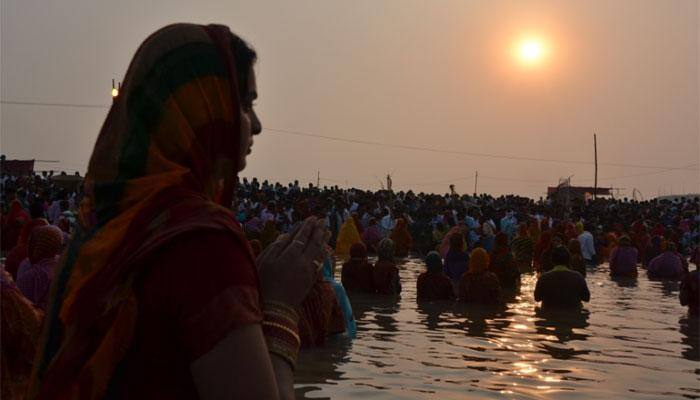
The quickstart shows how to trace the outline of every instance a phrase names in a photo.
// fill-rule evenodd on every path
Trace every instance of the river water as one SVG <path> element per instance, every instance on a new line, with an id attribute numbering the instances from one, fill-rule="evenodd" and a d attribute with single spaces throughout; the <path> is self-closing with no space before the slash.
<path id="1" fill-rule="evenodd" d="M 364 295 L 350 297 L 359 331 L 355 340 L 335 338 L 322 348 L 302 352 L 296 375 L 297 399 L 455 399 L 476 398 L 551 399 L 700 399 L 700 325 L 697 318 L 688 318 L 686 309 L 678 303 L 678 282 L 651 281 L 643 273 L 637 278 L 611 280 L 606 264 L 588 272 L 587 280 L 592 298 L 580 313 L 546 314 L 538 309 L 533 297 L 536 276 L 532 273 L 523 275 L 520 290 L 509 295 L 509 300 L 504 307 L 471 306 L 449 302 L 417 303 L 416 298 L 416 278 L 425 268 L 421 261 L 409 259 L 400 266 L 403 291 L 400 298 Z"/>

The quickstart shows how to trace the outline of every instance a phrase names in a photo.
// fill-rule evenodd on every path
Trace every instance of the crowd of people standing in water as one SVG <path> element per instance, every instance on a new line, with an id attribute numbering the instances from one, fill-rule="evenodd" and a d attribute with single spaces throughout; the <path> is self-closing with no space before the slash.
<path id="1" fill-rule="evenodd" d="M 515 196 L 468 196 L 318 187 L 240 179 L 254 137 L 262 130 L 252 105 L 257 95 L 253 66 L 257 56 L 250 46 L 223 26 L 178 24 L 158 30 L 144 42 L 132 61 L 121 89 L 100 132 L 83 185 L 73 191 L 59 188 L 49 175 L 2 176 L 2 398 L 237 398 L 293 398 L 293 375 L 299 348 L 321 346 L 332 336 L 355 337 L 356 328 L 349 296 L 359 293 L 380 296 L 401 295 L 401 258 L 423 256 L 427 270 L 417 278 L 418 301 L 447 300 L 484 304 L 499 303 L 505 290 L 517 288 L 522 273 L 540 273 L 534 295 L 543 307 L 577 308 L 591 297 L 585 281 L 586 271 L 608 261 L 612 277 L 632 277 L 644 269 L 652 278 L 681 280 L 680 300 L 695 315 L 699 314 L 700 199 L 688 198 L 677 201 L 635 201 L 608 199 L 575 202 L 564 211 L 554 202 Z M 335 265 L 341 265 L 340 282 L 336 281 Z M 689 272 L 689 259 L 697 268 Z"/>
<path id="2" fill-rule="evenodd" d="M 361 293 L 397 296 L 402 292 L 399 271 L 402 258 L 410 256 L 424 257 L 427 270 L 416 279 L 418 301 L 451 300 L 470 303 L 497 304 L 503 301 L 503 293 L 518 287 L 521 274 L 533 271 L 540 274 L 533 297 L 545 308 L 577 308 L 590 299 L 585 277 L 587 270 L 607 261 L 611 277 L 634 277 L 642 270 L 651 278 L 681 280 L 680 300 L 694 316 L 699 313 L 700 279 L 697 269 L 690 271 L 689 261 L 697 266 L 700 260 L 698 199 L 642 202 L 606 199 L 576 204 L 569 219 L 553 216 L 552 202 L 513 196 L 502 197 L 441 195 L 319 187 L 300 187 L 297 182 L 285 186 L 244 179 L 238 186 L 233 212 L 243 229 L 255 256 L 259 256 L 281 236 L 290 233 L 306 217 L 315 216 L 326 225 L 328 254 L 316 281 L 300 306 L 299 333 L 302 348 L 322 345 L 329 337 L 340 334 L 351 339 L 357 333 L 348 294 Z M 82 197 L 80 191 L 68 192 L 55 186 L 46 174 L 30 176 L 2 176 L 3 315 L 23 321 L 19 326 L 32 332 L 15 332 L 36 342 L 42 317 L 46 311 L 50 284 L 60 253 L 64 250 L 77 223 Z M 335 264 L 340 266 L 340 283 L 335 280 Z M 6 330 L 16 325 L 11 321 L 2 325 Z M 24 352 L 30 345 L 26 343 L 17 349 Z M 5 303 L 5 298 L 14 292 L 14 299 Z"/>

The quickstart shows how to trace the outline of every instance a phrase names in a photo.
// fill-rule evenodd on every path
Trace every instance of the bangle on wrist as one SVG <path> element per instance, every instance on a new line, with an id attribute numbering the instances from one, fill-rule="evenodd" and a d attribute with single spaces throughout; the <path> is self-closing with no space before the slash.
<path id="1" fill-rule="evenodd" d="M 283 303 L 270 301 L 264 302 L 262 328 L 265 337 L 269 352 L 278 356 L 288 362 L 293 369 L 295 369 L 298 353 L 300 346 L 300 338 L 298 334 L 298 326 L 299 315 L 293 308 Z"/>

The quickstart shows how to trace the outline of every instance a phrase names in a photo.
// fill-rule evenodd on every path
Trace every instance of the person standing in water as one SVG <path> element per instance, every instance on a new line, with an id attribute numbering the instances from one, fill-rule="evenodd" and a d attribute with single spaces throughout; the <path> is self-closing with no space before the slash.
<path id="1" fill-rule="evenodd" d="M 454 290 L 450 278 L 445 275 L 442 269 L 443 267 L 442 259 L 437 251 L 430 251 L 425 259 L 427 270 L 419 275 L 417 281 L 417 300 L 449 300 L 454 298 Z"/>
<path id="2" fill-rule="evenodd" d="M 373 284 L 376 292 L 380 294 L 397 295 L 401 293 L 401 284 L 399 275 L 399 271 L 394 261 L 394 242 L 390 239 L 386 238 L 380 242 L 378 250 L 378 260 L 375 265 L 373 271 Z"/>
<path id="3" fill-rule="evenodd" d="M 582 301 L 588 302 L 590 299 L 590 294 L 584 277 L 579 273 L 568 268 L 570 255 L 567 249 L 562 246 L 557 246 L 552 251 L 552 260 L 554 267 L 541 275 L 536 284 L 534 295 L 535 301 L 541 301 L 543 308 L 580 308 Z"/>
<path id="4" fill-rule="evenodd" d="M 497 275 L 492 272 L 488 271 L 490 260 L 488 253 L 482 248 L 476 248 L 471 252 L 469 260 L 469 269 L 466 273 L 462 275 L 459 285 L 459 298 L 460 302 L 487 304 L 498 304 L 500 301 L 500 283 Z"/>

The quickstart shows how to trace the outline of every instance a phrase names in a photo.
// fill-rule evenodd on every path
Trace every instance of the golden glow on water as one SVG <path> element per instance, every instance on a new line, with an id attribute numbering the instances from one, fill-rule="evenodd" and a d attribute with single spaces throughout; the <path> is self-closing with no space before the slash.
<path id="1" fill-rule="evenodd" d="M 450 302 L 417 303 L 415 297 L 415 277 L 425 269 L 421 263 L 410 261 L 401 267 L 403 293 L 399 300 L 377 296 L 355 296 L 351 298 L 358 326 L 358 337 L 352 342 L 334 339 L 326 347 L 302 352 L 296 378 L 298 398 L 321 398 L 344 399 L 362 398 L 459 399 L 469 396 L 479 398 L 562 398 L 575 391 L 581 398 L 609 398 L 614 393 L 620 398 L 668 398 L 697 397 L 697 364 L 700 359 L 700 326 L 697 320 L 688 320 L 684 308 L 678 304 L 678 283 L 652 282 L 641 276 L 634 280 L 610 281 L 606 265 L 586 276 L 593 299 L 581 313 L 561 315 L 544 313 L 537 309 L 532 293 L 536 279 L 532 274 L 524 274 L 519 293 L 512 294 L 505 307 L 497 308 L 461 305 Z M 650 381 L 648 366 L 653 366 L 654 379 Z"/>

